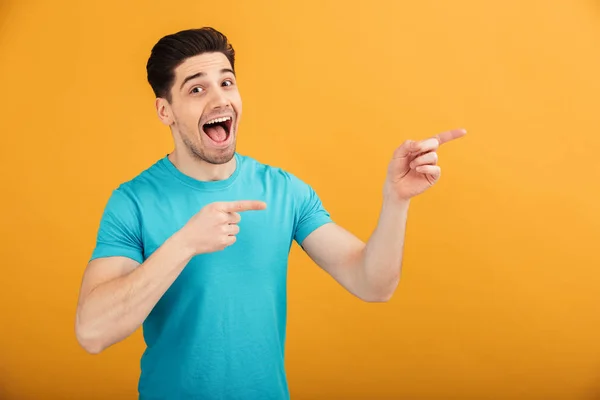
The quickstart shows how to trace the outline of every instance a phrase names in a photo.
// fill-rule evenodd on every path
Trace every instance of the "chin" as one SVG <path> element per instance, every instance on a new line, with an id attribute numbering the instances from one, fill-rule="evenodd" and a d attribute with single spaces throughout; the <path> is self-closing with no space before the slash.
<path id="1" fill-rule="evenodd" d="M 190 151 L 196 158 L 213 165 L 219 165 L 224 164 L 232 160 L 235 154 L 236 148 L 234 142 L 229 147 L 221 149 L 207 148 L 198 148 L 195 146 L 188 146 Z"/>
<path id="2" fill-rule="evenodd" d="M 224 164 L 232 160 L 235 154 L 235 148 L 231 148 L 223 152 L 214 152 L 213 154 L 209 154 L 205 159 L 208 163 L 217 165 Z"/>

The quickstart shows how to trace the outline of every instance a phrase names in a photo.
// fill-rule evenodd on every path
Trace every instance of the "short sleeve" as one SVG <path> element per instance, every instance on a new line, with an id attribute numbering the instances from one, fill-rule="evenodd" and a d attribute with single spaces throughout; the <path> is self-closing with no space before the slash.
<path id="1" fill-rule="evenodd" d="M 296 225 L 294 233 L 294 239 L 300 246 L 305 238 L 316 229 L 325 224 L 332 222 L 329 212 L 324 207 L 319 197 L 312 187 L 295 177 L 297 196 Z"/>
<path id="2" fill-rule="evenodd" d="M 100 221 L 95 247 L 90 260 L 103 257 L 119 256 L 131 258 L 141 264 L 143 261 L 143 249 L 141 237 L 141 226 L 138 209 L 131 197 L 127 195 L 118 188 L 112 194 L 108 201 Z"/>

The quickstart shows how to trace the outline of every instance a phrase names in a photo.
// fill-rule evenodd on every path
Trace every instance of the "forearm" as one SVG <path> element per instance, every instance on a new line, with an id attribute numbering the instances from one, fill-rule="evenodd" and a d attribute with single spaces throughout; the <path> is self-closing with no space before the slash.
<path id="1" fill-rule="evenodd" d="M 143 322 L 160 299 L 179 275 L 191 258 L 192 252 L 187 249 L 176 233 L 160 247 L 143 263 L 130 273 L 100 285 L 93 289 L 86 297 L 80 307 L 77 317 L 77 334 L 83 346 L 91 352 L 96 353 L 132 334 Z"/>
<path id="2" fill-rule="evenodd" d="M 381 301 L 389 299 L 395 290 L 399 281 L 402 263 L 409 201 L 401 201 L 384 196 L 384 199 L 377 226 L 364 248 L 360 264 L 365 288 L 364 292 L 368 293 L 368 298 Z"/>

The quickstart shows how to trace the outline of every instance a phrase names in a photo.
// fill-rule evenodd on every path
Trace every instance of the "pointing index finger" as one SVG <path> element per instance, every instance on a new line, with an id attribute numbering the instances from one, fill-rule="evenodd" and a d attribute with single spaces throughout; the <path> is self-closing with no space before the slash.
<path id="1" fill-rule="evenodd" d="M 262 210 L 266 208 L 266 203 L 262 201 L 254 200 L 240 200 L 238 201 L 224 202 L 220 204 L 220 209 L 225 212 L 238 212 L 254 210 Z"/>
<path id="2" fill-rule="evenodd" d="M 466 133 L 467 133 L 465 129 L 455 129 L 453 130 L 447 131 L 434 136 L 435 139 L 437 139 L 440 145 L 450 141 L 453 140 L 460 138 L 466 135 Z"/>

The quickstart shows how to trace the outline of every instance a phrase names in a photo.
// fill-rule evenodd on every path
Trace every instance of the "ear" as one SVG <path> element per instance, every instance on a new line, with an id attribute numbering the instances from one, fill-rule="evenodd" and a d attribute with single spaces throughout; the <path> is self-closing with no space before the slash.
<path id="1" fill-rule="evenodd" d="M 156 98 L 155 103 L 157 114 L 162 123 L 168 126 L 172 125 L 174 121 L 173 114 L 171 107 L 167 100 L 163 98 Z"/>

